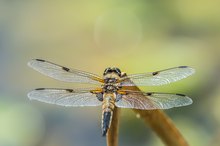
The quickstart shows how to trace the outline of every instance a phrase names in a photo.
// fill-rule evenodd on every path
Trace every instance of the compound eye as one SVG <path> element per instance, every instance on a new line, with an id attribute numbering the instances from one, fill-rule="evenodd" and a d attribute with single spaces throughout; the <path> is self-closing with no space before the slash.
<path id="1" fill-rule="evenodd" d="M 103 74 L 104 75 L 105 75 L 110 72 L 111 69 L 110 68 L 106 68 Z"/>
<path id="2" fill-rule="evenodd" d="M 121 73 L 120 69 L 116 68 L 115 69 L 116 72 L 120 77 Z"/>

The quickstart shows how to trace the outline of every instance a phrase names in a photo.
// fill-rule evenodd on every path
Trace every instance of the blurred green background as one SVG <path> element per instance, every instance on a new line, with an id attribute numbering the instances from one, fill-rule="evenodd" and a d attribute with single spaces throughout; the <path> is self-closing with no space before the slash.
<path id="1" fill-rule="evenodd" d="M 105 138 L 101 136 L 101 107 L 67 108 L 28 100 L 26 95 L 28 91 L 40 87 L 66 87 L 71 88 L 79 86 L 74 84 L 59 82 L 44 76 L 27 67 L 27 62 L 33 58 L 42 58 L 62 65 L 95 73 L 101 75 L 106 67 L 115 66 L 128 73 L 139 73 L 159 70 L 182 65 L 187 65 L 196 69 L 196 74 L 179 82 L 159 87 L 142 87 L 144 91 L 172 92 L 185 94 L 192 98 L 194 102 L 191 106 L 171 109 L 165 111 L 172 119 L 183 135 L 192 146 L 198 146 L 219 145 L 220 131 L 220 47 L 220 1 L 216 0 L 166 0 L 108 0 L 104 1 L 100 0 L 71 0 L 56 1 L 44 0 L 33 1 L 23 0 L 0 0 L 0 146 L 101 146 L 105 145 Z M 145 126 L 142 120 L 138 119 L 131 109 L 123 109 L 121 113 L 119 146 L 158 146 L 163 145 L 159 138 L 155 135 L 151 129 Z"/>

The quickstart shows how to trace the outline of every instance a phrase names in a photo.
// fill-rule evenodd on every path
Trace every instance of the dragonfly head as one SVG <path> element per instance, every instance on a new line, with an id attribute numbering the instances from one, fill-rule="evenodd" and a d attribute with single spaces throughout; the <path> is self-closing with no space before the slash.
<path id="1" fill-rule="evenodd" d="M 121 72 L 119 68 L 115 67 L 110 67 L 106 68 L 103 74 L 104 76 L 108 74 L 114 73 L 118 75 L 120 77 L 121 76 Z"/>

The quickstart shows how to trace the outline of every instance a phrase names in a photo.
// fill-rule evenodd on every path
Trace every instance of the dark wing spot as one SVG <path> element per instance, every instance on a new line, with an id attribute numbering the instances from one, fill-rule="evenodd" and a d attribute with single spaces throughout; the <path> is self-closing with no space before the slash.
<path id="1" fill-rule="evenodd" d="M 36 88 L 38 89 L 34 89 L 37 90 L 45 90 L 45 88 Z"/>
<path id="2" fill-rule="evenodd" d="M 45 62 L 45 60 L 39 59 L 35 59 L 38 61 Z"/>
<path id="3" fill-rule="evenodd" d="M 185 97 L 185 95 L 183 94 L 179 94 L 177 93 L 176 95 Z"/>
<path id="4" fill-rule="evenodd" d="M 147 96 L 150 96 L 154 93 L 151 92 L 146 93 Z"/>
<path id="5" fill-rule="evenodd" d="M 188 66 L 179 66 L 179 68 L 188 68 Z"/>
<path id="6" fill-rule="evenodd" d="M 153 76 L 159 74 L 159 72 L 153 72 L 152 74 Z"/>
<path id="7" fill-rule="evenodd" d="M 67 92 L 73 92 L 73 89 L 66 89 Z"/>
<path id="8" fill-rule="evenodd" d="M 62 67 L 62 69 L 68 72 L 70 69 L 66 67 Z"/>

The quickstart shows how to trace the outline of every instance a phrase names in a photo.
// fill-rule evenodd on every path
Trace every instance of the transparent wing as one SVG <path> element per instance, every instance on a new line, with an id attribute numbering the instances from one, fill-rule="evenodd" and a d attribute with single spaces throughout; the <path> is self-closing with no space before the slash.
<path id="1" fill-rule="evenodd" d="M 28 93 L 29 100 L 30 99 L 31 99 L 47 103 L 59 105 L 64 106 L 98 106 L 102 104 L 97 98 L 95 94 L 90 93 L 90 90 L 84 89 L 74 89 L 76 90 L 70 89 L 64 89 L 46 88 L 38 88 L 40 89 L 36 89 Z"/>
<path id="2" fill-rule="evenodd" d="M 156 109 L 168 109 L 170 108 L 184 106 L 192 104 L 193 100 L 188 97 L 184 95 L 180 94 L 159 93 L 155 93 L 151 92 L 147 93 L 136 92 L 132 93 L 132 92 L 125 95 L 124 96 L 123 94 L 122 99 L 115 103 L 117 107 L 126 108 L 141 109 L 145 110 Z"/>
<path id="3" fill-rule="evenodd" d="M 58 80 L 68 82 L 88 83 L 95 84 L 101 84 L 99 83 L 104 81 L 98 76 L 94 74 L 78 70 L 74 69 L 72 69 L 55 64 L 44 60 L 38 59 L 34 59 L 28 62 L 28 66 L 43 74 Z"/>
<path id="4" fill-rule="evenodd" d="M 120 80 L 122 86 L 136 86 L 134 85 L 143 86 L 157 86 L 166 84 L 180 80 L 189 76 L 193 74 L 196 71 L 192 68 L 187 66 L 181 66 L 177 67 L 164 70 L 148 73 L 128 75 Z"/>

